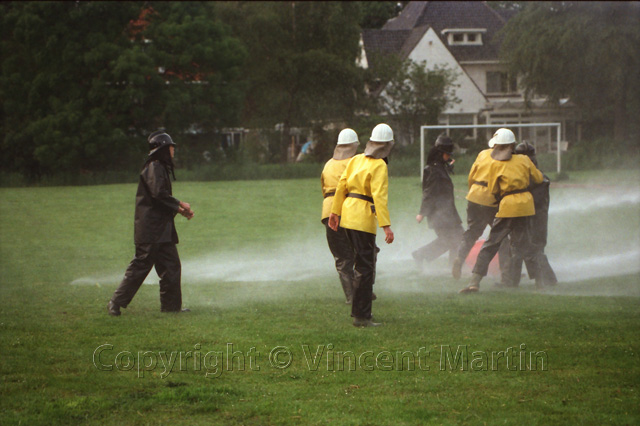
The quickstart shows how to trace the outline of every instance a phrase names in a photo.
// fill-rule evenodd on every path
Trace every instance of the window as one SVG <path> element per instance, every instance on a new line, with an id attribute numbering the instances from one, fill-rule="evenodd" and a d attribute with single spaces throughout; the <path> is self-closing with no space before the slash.
<path id="1" fill-rule="evenodd" d="M 482 45 L 482 34 L 486 32 L 486 29 L 478 28 L 472 28 L 468 29 L 445 29 L 440 33 L 446 36 L 449 45 Z"/>
<path id="2" fill-rule="evenodd" d="M 517 81 L 515 77 L 510 75 L 505 72 L 495 71 L 490 71 L 486 73 L 486 90 L 487 94 L 494 94 L 517 93 Z"/>

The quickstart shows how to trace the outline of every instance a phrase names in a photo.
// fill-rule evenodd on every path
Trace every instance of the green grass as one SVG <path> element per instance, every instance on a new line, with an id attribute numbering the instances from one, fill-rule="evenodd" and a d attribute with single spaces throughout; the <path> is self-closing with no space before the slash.
<path id="1" fill-rule="evenodd" d="M 120 318 L 108 317 L 105 307 L 132 256 L 134 183 L 98 186 L 0 189 L 0 424 L 235 424 L 252 425 L 281 424 L 402 425 L 429 424 L 638 424 L 640 420 L 640 371 L 638 335 L 640 324 L 640 278 L 637 270 L 640 235 L 638 171 L 571 172 L 569 181 L 553 187 L 548 255 L 562 282 L 555 288 L 537 293 L 528 278 L 514 291 L 493 289 L 491 276 L 483 280 L 481 293 L 464 297 L 456 293 L 466 282 L 450 279 L 444 257 L 418 272 L 411 261 L 410 252 L 433 238 L 433 232 L 415 223 L 421 189 L 417 178 L 394 178 L 390 185 L 390 210 L 397 241 L 387 246 L 381 239 L 374 316 L 385 325 L 375 329 L 352 328 L 320 222 L 319 179 L 222 182 L 175 182 L 174 193 L 192 204 L 197 216 L 191 221 L 177 217 L 183 272 L 183 299 L 191 314 L 160 314 L 157 284 L 144 285 Z M 465 176 L 455 175 L 458 210 L 464 219 Z M 455 366 L 440 355 L 465 350 L 469 358 Z M 281 346 L 288 351 L 275 360 L 269 356 Z M 165 368 L 173 353 L 184 361 Z M 272 363 L 290 361 L 290 365 L 278 369 Z M 532 370 L 529 354 L 539 355 Z M 509 365 L 500 353 L 514 355 Z M 354 355 L 354 365 L 342 362 Z M 226 351 L 239 352 L 230 360 Z"/>

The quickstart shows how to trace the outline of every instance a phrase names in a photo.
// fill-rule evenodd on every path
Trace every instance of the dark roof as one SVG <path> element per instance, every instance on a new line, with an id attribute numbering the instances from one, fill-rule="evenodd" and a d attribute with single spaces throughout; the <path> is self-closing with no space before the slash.
<path id="1" fill-rule="evenodd" d="M 506 22 L 508 14 L 501 15 L 484 2 L 474 1 L 413 1 L 408 3 L 398 17 L 389 20 L 380 30 L 367 30 L 363 32 L 363 41 L 365 48 L 365 52 L 378 52 L 383 53 L 396 52 L 406 58 L 429 27 L 433 28 L 441 40 L 454 56 L 458 62 L 467 61 L 479 61 L 498 60 L 500 41 L 496 35 Z M 448 46 L 447 36 L 442 34 L 443 29 L 486 29 L 482 36 L 484 45 L 478 46 Z"/>
<path id="2" fill-rule="evenodd" d="M 382 28 L 384 30 L 397 30 L 410 29 L 418 26 L 418 21 L 423 14 L 426 7 L 429 2 L 427 1 L 410 1 L 405 7 L 398 16 L 387 21 Z"/>
<path id="3" fill-rule="evenodd" d="M 382 53 L 387 53 L 400 52 L 411 30 L 384 31 L 368 29 L 363 31 L 363 41 L 366 50 L 370 50 Z"/>
<path id="4" fill-rule="evenodd" d="M 391 31 L 371 30 L 364 30 L 362 35 L 365 52 L 369 52 L 367 58 L 370 67 L 375 67 L 376 55 L 372 54 L 374 52 L 382 55 L 394 53 L 405 59 L 408 56 L 427 30 L 429 28 L 425 26 L 406 30 L 395 30 Z"/>
<path id="5" fill-rule="evenodd" d="M 418 21 L 424 12 L 424 10 L 427 6 L 428 1 L 410 1 L 404 8 L 400 14 L 394 18 L 389 19 L 385 25 L 381 28 L 384 30 L 406 30 L 418 26 Z"/>

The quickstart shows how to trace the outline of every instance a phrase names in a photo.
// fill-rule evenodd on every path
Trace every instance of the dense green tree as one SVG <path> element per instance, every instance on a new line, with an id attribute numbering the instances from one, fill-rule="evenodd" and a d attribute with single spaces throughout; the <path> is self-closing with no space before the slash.
<path id="1" fill-rule="evenodd" d="M 151 78 L 156 82 L 164 85 L 165 89 L 160 91 L 159 111 L 150 118 L 154 121 L 152 127 L 162 126 L 184 132 L 194 124 L 200 130 L 209 132 L 225 126 L 238 126 L 244 93 L 244 84 L 239 81 L 240 72 L 247 54 L 245 47 L 238 39 L 229 36 L 231 30 L 217 18 L 214 4 L 206 2 L 152 2 L 153 12 L 150 23 L 142 33 L 144 49 L 156 71 Z M 152 96 L 156 94 L 155 90 L 146 93 Z"/>
<path id="2" fill-rule="evenodd" d="M 396 17 L 401 10 L 404 4 L 409 2 L 385 1 L 361 1 L 360 4 L 361 9 L 360 26 L 364 29 L 379 29 L 390 19 Z"/>
<path id="3" fill-rule="evenodd" d="M 1 140 L 3 169 L 20 171 L 32 176 L 47 172 L 84 167 L 89 168 L 102 158 L 113 159 L 115 154 L 109 147 L 114 142 L 125 138 L 126 127 L 114 125 L 113 120 L 117 118 L 119 105 L 113 99 L 103 100 L 104 81 L 100 81 L 103 70 L 129 43 L 124 30 L 132 16 L 136 16 L 140 4 L 126 3 L 108 6 L 98 2 L 77 3 L 71 2 L 17 2 L 3 4 L 2 25 L 2 74 L 0 82 L 0 92 L 3 104 Z"/>
<path id="4" fill-rule="evenodd" d="M 141 140 L 150 130 L 163 126 L 177 136 L 194 126 L 205 131 L 237 122 L 242 98 L 242 88 L 236 78 L 246 52 L 238 41 L 230 37 L 228 28 L 216 19 L 214 6 L 209 3 L 117 2 L 15 2 L 2 4 L 2 72 L 0 86 L 4 115 L 0 132 L 3 170 L 19 171 L 32 176 L 64 170 L 71 171 L 117 168 L 138 161 L 146 147 Z"/>
<path id="5" fill-rule="evenodd" d="M 277 159 L 284 161 L 292 127 L 303 127 L 318 126 L 329 121 L 347 121 L 352 117 L 362 86 L 361 71 L 356 66 L 355 62 L 359 52 L 360 29 L 358 24 L 360 5 L 356 2 L 226 2 L 219 5 L 221 12 L 232 25 L 249 50 L 249 54 L 244 76 L 249 86 L 244 111 L 245 127 L 273 128 L 279 123 L 283 130 Z"/>
<path id="6" fill-rule="evenodd" d="M 527 1 L 487 1 L 487 4 L 494 9 L 498 10 L 519 11 L 523 9 Z"/>
<path id="7" fill-rule="evenodd" d="M 512 70 L 521 76 L 521 82 L 530 97 L 532 93 L 549 96 L 553 100 L 568 97 L 580 107 L 584 114 L 584 121 L 589 133 L 604 131 L 619 141 L 640 137 L 636 118 L 640 111 L 640 2 L 526 2 L 525 8 L 509 21 L 504 30 L 503 55 Z"/>

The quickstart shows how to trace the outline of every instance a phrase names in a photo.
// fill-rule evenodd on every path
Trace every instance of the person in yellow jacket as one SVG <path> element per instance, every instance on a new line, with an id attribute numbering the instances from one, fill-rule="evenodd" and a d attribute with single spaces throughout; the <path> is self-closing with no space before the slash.
<path id="1" fill-rule="evenodd" d="M 352 316 L 354 326 L 361 327 L 376 326 L 381 325 L 372 321 L 372 300 L 377 256 L 376 235 L 377 225 L 384 229 L 385 242 L 391 244 L 394 239 L 387 205 L 388 201 L 388 179 L 387 158 L 394 144 L 392 129 L 387 124 L 381 123 L 374 128 L 363 154 L 355 155 L 349 162 L 337 185 L 328 225 L 336 232 L 339 226 L 345 229 L 350 242 L 355 251 L 355 275 L 353 285 Z"/>
<path id="2" fill-rule="evenodd" d="M 530 181 L 540 184 L 543 180 L 543 175 L 526 155 L 513 154 L 515 146 L 515 136 L 511 130 L 502 127 L 496 131 L 489 145 L 494 147 L 490 154 L 491 161 L 486 176 L 487 188 L 499 201 L 498 211 L 494 220 L 489 237 L 483 244 L 472 272 L 471 282 L 459 293 L 469 293 L 478 292 L 480 282 L 487 273 L 489 263 L 497 252 L 502 242 L 509 236 L 512 256 L 525 259 L 534 259 L 536 255 L 535 247 L 531 242 L 531 219 L 535 213 L 534 201 L 529 189 Z"/>
<path id="3" fill-rule="evenodd" d="M 351 303 L 352 299 L 354 275 L 355 253 L 344 228 L 340 227 L 335 231 L 329 227 L 328 223 L 335 192 L 339 181 L 350 160 L 356 153 L 359 143 L 358 136 L 354 130 L 347 128 L 341 131 L 338 136 L 338 141 L 331 159 L 327 161 L 321 174 L 321 185 L 323 198 L 321 222 L 325 225 L 327 242 L 335 261 L 335 265 L 346 299 L 346 303 Z"/>
<path id="4" fill-rule="evenodd" d="M 471 168 L 468 178 L 467 211 L 467 229 L 463 234 L 462 240 L 457 249 L 457 253 L 452 265 L 452 274 L 455 279 L 461 278 L 462 267 L 471 250 L 476 242 L 482 235 L 487 226 L 491 226 L 498 211 L 498 204 L 494 195 L 490 193 L 487 184 L 489 169 L 492 160 L 491 156 L 493 145 L 488 149 L 484 150 L 479 153 Z M 505 277 L 509 256 L 509 250 L 508 241 L 505 240 L 499 250 L 499 257 L 501 276 Z"/>

